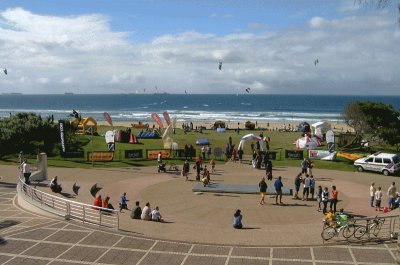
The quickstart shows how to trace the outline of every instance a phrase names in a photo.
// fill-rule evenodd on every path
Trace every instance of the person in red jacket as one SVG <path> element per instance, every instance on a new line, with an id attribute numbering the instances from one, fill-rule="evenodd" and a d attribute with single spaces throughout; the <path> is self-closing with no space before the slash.
<path id="1" fill-rule="evenodd" d="M 101 195 L 98 195 L 95 199 L 93 203 L 93 206 L 102 207 L 102 200 Z"/>

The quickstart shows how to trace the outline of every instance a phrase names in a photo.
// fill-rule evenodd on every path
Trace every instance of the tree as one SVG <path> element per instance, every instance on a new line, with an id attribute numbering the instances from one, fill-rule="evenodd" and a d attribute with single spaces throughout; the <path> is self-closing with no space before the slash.
<path id="1" fill-rule="evenodd" d="M 369 130 L 369 126 L 368 125 L 366 116 L 363 111 L 363 110 L 360 105 L 359 102 L 349 102 L 342 112 L 342 116 L 345 122 L 349 127 L 353 128 L 355 133 L 356 133 L 356 136 L 362 136 L 364 132 Z"/>
<path id="2" fill-rule="evenodd" d="M 345 108 L 342 115 L 346 123 L 355 130 L 357 136 L 362 136 L 365 132 L 369 132 L 374 136 L 379 138 L 391 145 L 395 146 L 398 151 L 400 147 L 400 112 L 394 109 L 392 105 L 367 101 L 368 102 L 350 102 Z"/>
<path id="3" fill-rule="evenodd" d="M 50 118 L 42 119 L 42 117 L 34 113 L 18 113 L 8 118 L 0 119 L 0 157 L 6 155 L 15 154 L 22 150 L 25 153 L 32 154 L 36 154 L 40 152 L 45 152 L 50 155 L 53 154 L 57 154 L 59 150 L 58 146 L 60 142 L 58 128 L 57 124 L 53 123 Z M 73 133 L 73 126 L 67 126 L 68 139 L 73 145 L 77 145 L 77 138 Z"/>

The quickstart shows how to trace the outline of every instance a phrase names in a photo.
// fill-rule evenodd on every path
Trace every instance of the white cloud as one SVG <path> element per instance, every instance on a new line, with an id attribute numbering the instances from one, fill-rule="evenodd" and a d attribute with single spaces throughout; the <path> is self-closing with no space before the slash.
<path id="1" fill-rule="evenodd" d="M 111 31 L 107 17 L 100 15 L 91 15 L 62 17 L 38 15 L 23 9 L 17 8 L 0 11 L 0 63 L 10 69 L 9 74 L 0 78 L 0 92 L 45 93 L 63 93 L 67 91 L 79 93 L 93 93 L 132 92 L 146 88 L 151 89 L 158 84 L 159 92 L 183 93 L 186 89 L 189 93 L 233 93 L 237 90 L 250 87 L 253 93 L 296 93 L 341 94 L 368 94 L 375 91 L 380 94 L 400 94 L 398 87 L 400 80 L 398 73 L 400 58 L 400 35 L 396 23 L 396 19 L 380 11 L 367 15 L 330 19 L 322 17 L 313 17 L 304 25 L 275 32 L 251 33 L 245 31 L 221 36 L 213 34 L 194 31 L 160 35 L 147 42 L 128 42 L 127 33 Z M 219 60 L 223 62 L 222 70 L 217 69 Z M 316 57 L 321 62 L 314 67 Z"/>

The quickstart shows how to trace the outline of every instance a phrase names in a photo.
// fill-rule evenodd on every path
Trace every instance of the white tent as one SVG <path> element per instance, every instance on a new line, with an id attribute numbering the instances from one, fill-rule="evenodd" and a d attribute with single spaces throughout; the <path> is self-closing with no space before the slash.
<path id="1" fill-rule="evenodd" d="M 320 142 L 318 138 L 316 137 L 310 137 L 307 135 L 305 136 L 300 138 L 296 140 L 295 144 L 297 149 L 307 149 L 311 150 L 316 149 L 319 145 L 320 147 Z"/>
<path id="2" fill-rule="evenodd" d="M 243 136 L 238 146 L 238 150 L 243 148 L 244 143 L 249 140 L 258 140 L 258 141 L 260 145 L 260 150 L 263 151 L 263 139 L 259 136 L 255 134 L 248 134 L 244 136 Z"/>
<path id="3" fill-rule="evenodd" d="M 327 131 L 331 130 L 331 126 L 328 122 L 324 121 L 320 121 L 312 124 L 311 127 L 312 134 L 317 136 L 321 138 L 322 140 L 324 133 L 325 135 Z"/>

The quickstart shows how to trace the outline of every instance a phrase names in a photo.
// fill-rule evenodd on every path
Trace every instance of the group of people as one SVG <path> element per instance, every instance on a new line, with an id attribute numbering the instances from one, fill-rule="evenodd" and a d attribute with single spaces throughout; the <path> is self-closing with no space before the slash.
<path id="1" fill-rule="evenodd" d="M 283 192 L 282 189 L 283 188 L 282 177 L 280 176 L 275 180 L 274 185 L 274 187 L 276 196 L 275 197 L 276 201 L 275 203 L 276 205 L 281 204 L 283 204 L 282 199 Z M 268 186 L 266 182 L 265 177 L 263 177 L 259 183 L 259 189 L 261 197 L 260 203 L 261 205 L 265 204 L 265 194 L 266 196 Z M 279 199 L 279 203 L 278 201 Z"/>
<path id="2" fill-rule="evenodd" d="M 375 207 L 376 212 L 377 211 L 381 211 L 381 204 L 383 196 L 382 190 L 381 186 L 380 188 L 379 186 L 377 190 L 374 182 L 372 182 L 370 188 L 370 205 L 372 208 Z M 387 192 L 387 196 L 388 202 L 387 200 L 388 205 L 388 209 L 392 210 L 400 206 L 400 195 L 397 191 L 397 188 L 394 181 L 388 189 Z M 375 202 L 375 206 L 374 207 L 374 202 Z"/>
<path id="3" fill-rule="evenodd" d="M 93 206 L 104 208 L 111 210 L 115 210 L 114 206 L 110 203 L 110 197 L 108 196 L 103 200 L 102 201 L 102 197 L 100 194 L 94 199 L 93 204 Z M 123 209 L 128 210 L 127 200 L 128 202 L 128 200 L 126 196 L 126 192 L 125 192 L 120 196 L 119 201 L 119 210 L 121 213 Z"/>
<path id="4" fill-rule="evenodd" d="M 159 206 L 157 206 L 152 210 L 148 201 L 143 209 L 141 209 L 139 201 L 136 201 L 135 206 L 132 210 L 130 216 L 133 219 L 139 219 L 147 221 L 162 222 L 164 222 L 164 219 L 163 219 L 159 209 Z"/>

